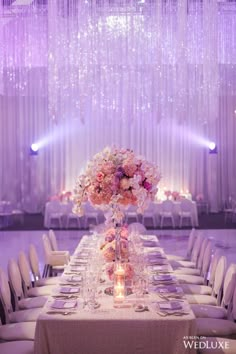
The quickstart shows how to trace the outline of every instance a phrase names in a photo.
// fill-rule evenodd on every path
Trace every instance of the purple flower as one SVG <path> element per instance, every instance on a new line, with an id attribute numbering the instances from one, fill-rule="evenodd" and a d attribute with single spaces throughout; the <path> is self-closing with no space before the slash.
<path id="1" fill-rule="evenodd" d="M 143 186 L 147 191 L 150 191 L 152 188 L 152 184 L 147 181 L 144 181 Z"/>
<path id="2" fill-rule="evenodd" d="M 125 175 L 125 174 L 124 170 L 122 166 L 119 166 L 117 169 L 116 173 L 115 174 L 116 177 L 120 179 Z"/>

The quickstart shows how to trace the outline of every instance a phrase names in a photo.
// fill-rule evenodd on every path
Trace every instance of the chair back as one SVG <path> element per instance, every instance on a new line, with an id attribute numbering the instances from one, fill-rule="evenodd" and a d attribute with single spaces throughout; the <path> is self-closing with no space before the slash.
<path id="1" fill-rule="evenodd" d="M 193 248 L 196 237 L 196 229 L 194 228 L 193 227 L 190 233 L 188 242 L 187 251 L 187 257 L 191 257 L 191 253 Z"/>
<path id="2" fill-rule="evenodd" d="M 54 232 L 51 228 L 49 231 L 49 235 L 48 235 L 51 245 L 51 249 L 54 251 L 58 251 L 58 246 L 56 237 Z"/>
<path id="3" fill-rule="evenodd" d="M 0 270 L 0 292 L 2 303 L 4 308 L 5 316 L 6 316 L 11 312 L 13 311 L 11 300 L 11 294 L 7 276 L 6 276 L 5 272 L 1 269 Z M 7 317 L 6 320 L 7 324 L 9 321 L 9 320 Z"/>
<path id="4" fill-rule="evenodd" d="M 223 288 L 223 292 L 222 305 L 225 306 L 229 306 L 229 305 L 231 302 L 233 297 L 233 293 L 235 288 L 236 282 L 236 264 L 231 264 L 228 269 L 225 276 Z"/>
<path id="5" fill-rule="evenodd" d="M 207 246 L 209 241 L 208 238 L 205 237 L 203 240 L 201 246 L 200 244 L 200 249 L 199 256 L 197 260 L 197 268 L 201 270 L 202 269 L 203 261 L 206 249 Z"/>
<path id="6" fill-rule="evenodd" d="M 147 213 L 154 213 L 155 211 L 156 204 L 154 202 L 150 202 L 145 210 L 144 209 L 144 214 Z"/>
<path id="7" fill-rule="evenodd" d="M 208 240 L 208 244 L 207 245 L 204 253 L 202 266 L 201 273 L 206 281 L 207 279 L 208 273 L 211 261 L 212 251 L 212 241 Z"/>
<path id="8" fill-rule="evenodd" d="M 188 199 L 184 198 L 183 198 L 180 203 L 180 208 L 182 212 L 187 212 L 191 213 L 192 207 L 192 201 Z"/>
<path id="9" fill-rule="evenodd" d="M 12 203 L 9 201 L 1 201 L 0 204 L 0 212 L 3 213 L 11 213 L 13 209 Z"/>
<path id="10" fill-rule="evenodd" d="M 44 253 L 45 258 L 45 262 L 46 264 L 50 264 L 50 257 L 52 250 L 50 242 L 47 235 L 45 234 L 43 234 L 42 238 Z"/>
<path id="11" fill-rule="evenodd" d="M 27 293 L 27 290 L 31 288 L 32 288 L 32 283 L 30 273 L 30 266 L 27 258 L 24 252 L 22 250 L 20 253 L 19 251 L 18 262 L 20 271 L 23 282 L 23 286 L 25 290 L 25 293 Z"/>
<path id="12" fill-rule="evenodd" d="M 233 320 L 236 320 L 236 285 L 235 287 L 233 296 L 232 307 L 232 316 Z"/>
<path id="13" fill-rule="evenodd" d="M 69 201 L 67 204 L 66 211 L 67 214 L 69 214 L 73 212 L 73 209 L 74 205 L 73 201 Z"/>
<path id="14" fill-rule="evenodd" d="M 202 238 L 203 238 L 202 234 L 198 234 L 196 238 L 196 240 L 194 244 L 191 256 L 191 261 L 195 263 L 197 263 L 197 260 L 199 256 L 201 246 L 202 242 Z"/>
<path id="15" fill-rule="evenodd" d="M 90 202 L 86 202 L 84 205 L 84 209 L 85 213 L 87 213 L 97 211 Z"/>
<path id="16" fill-rule="evenodd" d="M 172 212 L 173 210 L 174 205 L 173 201 L 169 200 L 166 200 L 161 203 L 161 208 L 163 212 Z"/>
<path id="17" fill-rule="evenodd" d="M 220 252 L 218 251 L 216 251 L 212 259 L 210 267 L 210 274 L 209 281 L 209 285 L 213 287 L 215 279 L 216 268 L 218 263 L 221 256 Z"/>
<path id="18" fill-rule="evenodd" d="M 61 204 L 59 200 L 52 200 L 54 201 L 50 201 L 48 205 L 48 210 L 52 213 L 57 213 L 61 211 Z"/>
<path id="19" fill-rule="evenodd" d="M 39 266 L 39 261 L 37 252 L 35 247 L 32 243 L 29 248 L 29 258 L 31 270 L 35 281 L 36 281 L 41 278 L 41 276 Z"/>
<path id="20" fill-rule="evenodd" d="M 128 232 L 130 233 L 132 232 L 140 234 L 145 234 L 146 232 L 146 228 L 143 224 L 136 222 L 135 223 L 131 223 L 128 227 Z"/>
<path id="21" fill-rule="evenodd" d="M 24 294 L 22 286 L 22 280 L 18 264 L 17 263 L 14 259 L 10 259 L 8 263 L 8 274 L 9 280 L 13 293 L 15 296 L 15 297 L 19 299 L 24 298 Z"/>
<path id="22" fill-rule="evenodd" d="M 220 305 L 221 301 L 223 286 L 224 276 L 225 278 L 226 266 L 227 262 L 225 256 L 221 256 L 217 265 L 215 275 L 215 279 L 213 287 L 213 296 L 216 296 L 217 298 L 217 305 Z"/>

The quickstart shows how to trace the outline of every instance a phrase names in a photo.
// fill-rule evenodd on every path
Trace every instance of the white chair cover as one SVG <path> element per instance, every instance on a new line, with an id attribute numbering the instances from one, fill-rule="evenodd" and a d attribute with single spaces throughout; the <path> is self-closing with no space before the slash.
<path id="1" fill-rule="evenodd" d="M 50 241 L 52 250 L 54 251 L 58 251 L 58 246 L 56 237 L 54 231 L 51 229 L 50 228 L 48 236 Z"/>
<path id="2" fill-rule="evenodd" d="M 2 325 L 0 321 L 0 339 L 6 341 L 14 341 L 29 340 L 33 341 L 35 336 L 35 334 L 36 322 L 30 322 L 18 323 Z M 18 354 L 17 352 L 13 352 L 12 354 Z"/>
<path id="3" fill-rule="evenodd" d="M 0 353 L 3 354 L 33 354 L 34 352 L 34 342 L 29 340 L 30 341 L 15 341 L 3 343 L 0 343 Z"/>
<path id="4" fill-rule="evenodd" d="M 19 266 L 22 278 L 25 291 L 25 295 L 29 297 L 34 297 L 41 296 L 50 295 L 53 287 L 53 285 L 44 286 L 40 287 L 41 288 L 35 287 L 33 288 L 31 280 L 29 263 L 24 252 L 21 251 L 19 254 Z"/>
<path id="5" fill-rule="evenodd" d="M 13 322 L 19 322 L 36 321 L 40 313 L 41 313 L 41 309 L 32 309 L 17 311 L 13 312 L 13 310 L 11 302 L 11 296 L 10 289 L 7 277 L 4 271 L 0 269 L 0 290 L 4 311 L 5 315 L 6 323 Z"/>
<path id="6" fill-rule="evenodd" d="M 40 272 L 39 265 L 39 261 L 37 252 L 35 247 L 32 243 L 29 248 L 29 257 L 31 269 L 34 279 L 35 286 L 53 285 L 58 283 L 60 278 L 56 277 L 42 278 Z"/>
<path id="7" fill-rule="evenodd" d="M 194 228 L 193 227 L 190 233 L 188 242 L 187 251 L 187 257 L 189 257 L 190 259 L 192 251 L 196 237 L 196 229 Z"/>

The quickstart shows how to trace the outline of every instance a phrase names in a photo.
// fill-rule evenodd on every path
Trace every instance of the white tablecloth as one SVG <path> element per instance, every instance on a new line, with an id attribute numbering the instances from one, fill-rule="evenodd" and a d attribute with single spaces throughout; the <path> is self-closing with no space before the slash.
<path id="1" fill-rule="evenodd" d="M 149 311 L 141 312 L 135 312 L 134 307 L 127 303 L 127 308 L 120 308 L 118 309 L 113 307 L 113 298 L 103 293 L 98 300 L 101 306 L 92 312 L 86 311 L 82 305 L 82 300 L 78 310 L 75 314 L 66 316 L 60 314 L 52 315 L 46 313 L 49 305 L 48 303 L 37 321 L 35 341 L 35 354 L 191 354 L 195 353 L 195 351 L 184 347 L 184 337 L 194 336 L 196 332 L 195 323 L 195 318 L 191 310 L 189 314 L 181 317 L 172 316 L 164 317 L 159 316 L 151 305 L 153 295 L 157 302 L 158 294 L 148 295 L 146 301 L 149 305 Z M 136 300 L 131 295 L 128 301 L 131 303 Z"/>
<path id="2" fill-rule="evenodd" d="M 189 211 L 191 212 L 193 220 L 194 226 L 194 227 L 198 227 L 199 226 L 198 217 L 197 205 L 195 201 L 191 201 L 191 203 L 189 203 L 190 209 Z M 178 225 L 178 218 L 179 218 L 178 214 L 181 210 L 181 203 L 178 201 L 173 201 L 173 213 L 175 218 L 177 222 L 176 225 Z M 158 202 L 156 203 L 155 204 L 155 210 L 157 215 L 159 214 L 162 209 L 162 202 Z"/>
<path id="3" fill-rule="evenodd" d="M 59 213 L 62 214 L 64 221 L 63 219 L 63 225 L 64 223 L 65 225 L 65 221 L 66 215 L 70 212 L 71 208 L 71 207 L 69 203 L 66 203 L 58 202 L 58 208 L 55 210 L 53 210 L 53 202 L 47 202 L 45 206 L 44 223 L 44 227 L 49 228 L 50 226 L 50 217 L 53 212 Z"/>

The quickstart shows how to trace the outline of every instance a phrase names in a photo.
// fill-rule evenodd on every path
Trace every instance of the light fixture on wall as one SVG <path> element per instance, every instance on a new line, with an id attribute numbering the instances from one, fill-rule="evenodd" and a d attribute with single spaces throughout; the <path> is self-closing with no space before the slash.
<path id="1" fill-rule="evenodd" d="M 210 142 L 208 146 L 209 150 L 209 153 L 212 154 L 216 154 L 217 152 L 217 147 L 215 142 Z"/>
<path id="2" fill-rule="evenodd" d="M 30 150 L 30 155 L 35 155 L 33 156 L 38 155 L 39 148 L 38 144 L 34 143 L 32 145 L 31 143 Z"/>

